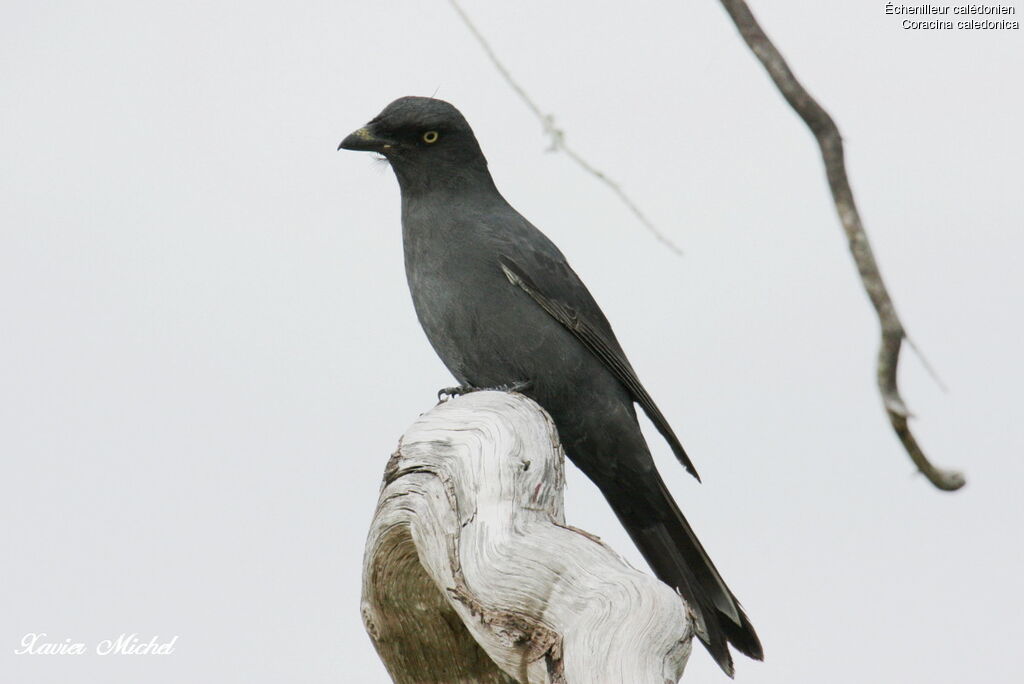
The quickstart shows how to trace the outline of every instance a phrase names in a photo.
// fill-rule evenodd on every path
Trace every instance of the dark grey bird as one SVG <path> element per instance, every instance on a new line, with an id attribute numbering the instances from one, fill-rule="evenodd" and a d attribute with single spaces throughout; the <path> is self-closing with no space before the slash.
<path id="1" fill-rule="evenodd" d="M 634 404 L 640 405 L 690 473 L 700 478 L 676 436 L 633 370 L 601 310 L 559 249 L 505 200 L 495 186 L 479 144 L 463 115 L 448 102 L 424 97 L 403 97 L 392 103 L 366 125 L 344 139 L 338 149 L 373 151 L 387 158 L 400 185 L 405 267 L 416 313 L 433 348 L 463 388 L 517 388 L 545 408 L 553 418 L 568 456 L 598 487 L 658 578 L 679 590 L 697 617 L 699 637 L 726 674 L 734 674 L 729 645 L 752 658 L 763 659 L 761 643 L 738 601 L 726 585 L 664 484 L 640 429 Z"/>

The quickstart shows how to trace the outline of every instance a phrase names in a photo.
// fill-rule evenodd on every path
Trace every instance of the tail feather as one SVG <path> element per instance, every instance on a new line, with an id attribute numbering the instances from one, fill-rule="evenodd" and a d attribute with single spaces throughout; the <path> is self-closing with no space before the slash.
<path id="1" fill-rule="evenodd" d="M 734 670 L 729 644 L 745 655 L 758 660 L 763 660 L 763 650 L 756 633 L 738 601 L 724 582 L 687 521 L 678 508 L 663 483 L 659 483 L 662 501 L 654 506 L 662 515 L 642 520 L 631 520 L 629 516 L 619 516 L 622 523 L 658 578 L 677 589 L 689 605 L 698 621 L 698 636 L 721 668 L 732 678 Z M 613 505 L 617 512 L 622 509 Z"/>
<path id="2" fill-rule="evenodd" d="M 722 628 L 726 635 L 728 641 L 732 646 L 745 655 L 756 660 L 764 660 L 764 655 L 762 646 L 748 618 L 741 608 L 740 617 L 742 622 L 738 625 L 731 621 L 725 621 L 721 623 Z"/>

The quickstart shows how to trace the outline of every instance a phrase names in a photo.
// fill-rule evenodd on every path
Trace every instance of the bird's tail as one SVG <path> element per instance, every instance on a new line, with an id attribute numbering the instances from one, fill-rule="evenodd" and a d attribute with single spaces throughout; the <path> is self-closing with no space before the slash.
<path id="1" fill-rule="evenodd" d="M 732 678 L 734 670 L 728 643 L 748 657 L 763 660 L 763 649 L 751 624 L 738 601 L 724 582 L 685 518 L 675 503 L 659 476 L 658 480 L 661 501 L 644 503 L 654 504 L 655 516 L 650 516 L 650 507 L 644 506 L 644 515 L 638 517 L 636 503 L 623 507 L 612 504 L 627 531 L 658 578 L 678 590 L 689 605 L 696 618 L 698 636 L 723 670 Z"/>

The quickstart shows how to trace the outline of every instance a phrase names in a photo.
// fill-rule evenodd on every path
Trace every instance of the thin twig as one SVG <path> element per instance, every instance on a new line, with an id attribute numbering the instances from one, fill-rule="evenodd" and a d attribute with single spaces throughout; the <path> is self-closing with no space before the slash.
<path id="1" fill-rule="evenodd" d="M 505 80 L 540 121 L 546 134 L 550 137 L 550 150 L 561 150 L 582 168 L 610 188 L 620 199 L 640 222 L 661 242 L 669 249 L 678 255 L 682 256 L 682 250 L 660 231 L 625 192 L 620 185 L 589 163 L 566 144 L 564 130 L 556 126 L 553 115 L 544 113 L 540 107 L 536 104 L 499 59 L 488 42 L 456 0 L 448 0 L 469 30 L 477 40 L 491 61 Z"/>
<path id="2" fill-rule="evenodd" d="M 901 344 L 907 336 L 883 281 L 855 204 L 845 167 L 842 139 L 836 125 L 830 116 L 810 95 L 797 80 L 781 55 L 760 27 L 744 0 L 720 0 L 747 44 L 761 62 L 786 100 L 812 131 L 820 147 L 828 182 L 841 223 L 848 239 L 850 250 L 864 286 L 880 320 L 881 328 L 881 344 L 877 361 L 877 382 L 892 426 L 917 468 L 939 489 L 953 491 L 965 485 L 963 473 L 937 468 L 931 464 L 909 429 L 908 420 L 911 415 L 899 392 L 897 384 L 897 369 Z"/>

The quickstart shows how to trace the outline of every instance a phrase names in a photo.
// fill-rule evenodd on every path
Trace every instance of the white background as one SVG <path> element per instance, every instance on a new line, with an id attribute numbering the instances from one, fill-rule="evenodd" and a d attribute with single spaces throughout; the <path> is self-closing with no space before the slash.
<path id="1" fill-rule="evenodd" d="M 386 682 L 388 678 L 359 622 L 361 552 L 383 468 L 401 433 L 451 380 L 418 328 L 403 278 L 397 186 L 387 165 L 335 146 L 399 95 L 434 95 L 456 103 L 474 126 L 499 187 L 510 201 L 561 246 L 607 313 L 640 376 L 674 426 L 705 479 L 701 486 L 687 476 L 654 431 L 647 429 L 662 472 L 764 641 L 766 663 L 737 659 L 740 683 L 1022 682 L 1022 366 L 1022 32 L 906 32 L 878 3 L 757 1 L 753 8 L 807 87 L 834 114 L 844 134 L 853 187 L 884 274 L 907 327 L 951 389 L 944 394 L 908 352 L 900 376 L 920 440 L 937 464 L 963 468 L 969 485 L 956 495 L 939 492 L 918 476 L 887 425 L 873 382 L 878 326 L 852 265 L 827 192 L 814 139 L 782 100 L 717 3 L 465 2 L 518 79 L 567 132 L 569 143 L 622 184 L 687 255 L 679 259 L 650 237 L 612 194 L 560 154 L 545 154 L 541 130 L 445 2 L 6 3 L 0 34 L 0 545 L 0 680 L 13 683 Z M 173 656 L 14 656 L 27 631 L 93 644 L 125 632 L 179 639 Z M 595 489 L 571 468 L 567 518 L 642 563 Z M 696 648 L 684 681 L 726 681 L 702 649 Z"/>

